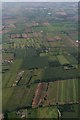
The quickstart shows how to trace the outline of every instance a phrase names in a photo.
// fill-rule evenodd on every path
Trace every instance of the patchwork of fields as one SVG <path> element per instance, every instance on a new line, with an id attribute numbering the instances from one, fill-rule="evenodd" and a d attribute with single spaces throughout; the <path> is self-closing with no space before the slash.
<path id="1" fill-rule="evenodd" d="M 55 18 L 52 22 L 53 16 L 49 16 L 49 12 L 47 16 L 42 15 L 42 19 L 39 15 L 38 15 L 36 19 L 36 14 L 41 10 L 37 11 L 33 9 L 31 9 L 28 14 L 28 17 L 25 17 L 23 13 L 24 17 L 20 16 L 14 20 L 14 19 L 10 21 L 14 24 L 13 25 L 9 23 L 9 20 L 7 25 L 10 24 L 11 28 L 7 26 L 8 31 L 7 34 L 4 27 L 3 34 L 3 46 L 2 55 L 3 53 L 2 60 L 2 73 L 3 77 L 2 82 L 3 95 L 2 93 L 3 105 L 3 112 L 5 116 L 7 114 L 8 118 L 57 118 L 62 116 L 63 118 L 69 114 L 69 111 L 72 115 L 74 110 L 75 115 L 76 113 L 76 104 L 77 106 L 79 102 L 78 95 L 78 78 L 80 78 L 79 70 L 80 70 L 78 62 L 78 43 L 76 42 L 77 36 L 77 29 L 75 25 L 75 21 L 73 24 L 71 20 L 66 21 L 62 20 L 58 14 L 56 16 L 56 20 Z M 53 12 L 54 14 L 53 9 L 41 9 L 43 10 L 42 14 L 49 11 L 46 10 L 51 10 L 52 14 Z M 31 17 L 34 14 L 35 17 L 35 22 Z M 16 15 L 18 11 L 19 7 L 15 13 Z M 75 35 L 74 39 L 73 37 L 73 32 Z M 27 19 L 27 23 L 26 24 L 25 19 Z M 6 24 L 6 20 L 4 20 L 5 25 Z M 44 19 L 48 19 L 45 22 Z M 37 12 L 35 15 L 34 13 L 36 12 Z M 11 27 L 15 26 L 15 28 Z M 30 12 L 31 16 L 29 14 Z M 65 108 L 66 105 L 66 110 Z"/>

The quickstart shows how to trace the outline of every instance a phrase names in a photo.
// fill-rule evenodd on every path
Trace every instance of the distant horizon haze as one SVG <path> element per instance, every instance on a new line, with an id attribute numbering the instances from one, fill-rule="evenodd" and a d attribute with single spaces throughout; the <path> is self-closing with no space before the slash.
<path id="1" fill-rule="evenodd" d="M 1 2 L 79 2 L 79 0 L 1 0 Z"/>

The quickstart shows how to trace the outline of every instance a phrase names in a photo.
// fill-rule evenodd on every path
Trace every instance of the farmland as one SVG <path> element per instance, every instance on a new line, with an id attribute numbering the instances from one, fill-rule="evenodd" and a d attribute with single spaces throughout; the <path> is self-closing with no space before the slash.
<path id="1" fill-rule="evenodd" d="M 78 117 L 76 113 L 77 107 L 79 103 L 78 94 L 78 79 L 80 78 L 79 69 L 80 71 L 78 60 L 78 42 L 76 42 L 78 38 L 77 35 L 78 30 L 77 25 L 77 20 L 76 16 L 77 10 L 77 3 L 70 3 L 72 7 L 71 11 L 67 10 L 70 8 L 69 3 L 62 4 L 56 3 L 49 4 L 45 3 L 28 3 L 28 5 L 23 3 L 13 3 L 15 4 L 8 3 L 4 3 L 3 6 L 3 36 L 2 59 L 2 88 L 3 92 L 2 97 L 3 101 L 2 108 L 4 117 L 11 118 L 58 118 L 59 117 L 64 118 L 68 115 L 73 118 L 73 114 L 75 113 L 74 118 Z M 15 11 L 13 8 L 15 5 Z M 75 6 L 75 11 L 73 7 L 73 6 Z M 45 5 L 47 6 L 45 10 Z M 67 9 L 64 9 L 64 5 L 65 7 Z M 7 7 L 7 11 L 5 10 Z M 7 13 L 8 10 L 8 15 Z"/>
<path id="2" fill-rule="evenodd" d="M 12 111 L 22 107 L 25 106 L 24 109 L 27 105 L 28 106 L 30 107 L 31 105 L 35 90 L 35 89 L 37 85 L 32 85 L 34 86 L 30 86 L 29 88 L 26 88 L 26 86 L 14 87 L 16 88 L 12 87 L 14 88 L 6 88 L 3 92 L 3 94 L 5 91 L 5 95 L 4 93 L 3 95 L 4 99 L 5 98 L 7 97 L 6 102 L 4 101 L 3 100 L 4 104 L 3 102 L 4 107 L 3 105 L 4 110 L 5 110 L 9 109 L 7 110 Z M 11 100 L 9 103 L 10 98 Z M 28 96 L 28 100 L 27 98 Z M 17 102 L 14 102 L 15 101 Z"/>
<path id="3" fill-rule="evenodd" d="M 20 115 L 16 114 L 15 112 L 9 113 L 9 119 L 13 117 L 13 118 L 17 118 L 22 117 L 23 113 L 27 114 L 26 115 L 26 118 L 44 118 L 45 115 L 45 118 L 53 118 L 51 117 L 55 116 L 53 117 L 57 119 L 58 115 L 58 112 L 56 107 L 55 106 L 53 107 L 48 108 L 50 107 L 38 108 L 25 110 L 27 109 L 24 110 L 21 110 L 22 114 Z"/>
<path id="4" fill-rule="evenodd" d="M 74 79 L 76 80 L 73 79 L 73 80 L 68 79 L 70 80 L 65 80 L 59 81 L 52 83 L 49 84 L 49 86 L 47 94 L 48 102 L 49 100 L 51 104 L 56 103 L 60 103 L 64 104 L 65 103 L 74 102 L 78 101 L 77 95 L 78 91 L 77 88 L 78 80 Z M 55 94 L 56 92 L 57 90 L 57 94 Z"/>

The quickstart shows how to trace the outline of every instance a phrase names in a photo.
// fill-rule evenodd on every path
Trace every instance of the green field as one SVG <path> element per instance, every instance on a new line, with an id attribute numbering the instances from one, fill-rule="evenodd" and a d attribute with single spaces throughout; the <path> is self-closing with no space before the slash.
<path id="1" fill-rule="evenodd" d="M 71 119 L 73 116 L 73 119 L 78 119 L 79 118 L 78 109 L 79 108 L 78 104 L 74 104 L 71 106 L 73 109 L 74 110 L 70 112 L 66 111 L 64 112 L 63 110 L 62 115 L 63 120 L 64 118 L 67 119 Z"/>
<path id="2" fill-rule="evenodd" d="M 69 64 L 69 61 L 62 55 L 58 55 L 57 57 L 61 65 L 68 64 Z"/>
<path id="3" fill-rule="evenodd" d="M 48 66 L 48 60 L 47 59 L 49 58 L 45 57 L 25 57 L 25 59 L 24 59 L 22 64 L 21 69 L 29 69 L 33 68 L 31 69 L 36 68 L 43 68 L 47 66 Z"/>
<path id="4" fill-rule="evenodd" d="M 42 81 L 43 81 L 47 82 L 48 80 L 48 82 L 58 80 L 63 80 L 64 79 L 65 80 L 71 78 L 71 79 L 74 78 L 78 78 L 78 73 L 79 69 L 74 69 L 66 70 L 62 67 L 56 67 L 52 68 L 46 68 L 44 72 L 44 75 Z"/>
<path id="5" fill-rule="evenodd" d="M 46 107 L 42 108 L 30 109 L 28 111 L 28 118 L 57 118 L 58 116 L 58 112 L 56 107 Z"/>
<path id="6" fill-rule="evenodd" d="M 57 118 L 58 116 L 58 111 L 56 106 L 52 106 L 54 107 L 46 107 L 42 108 L 28 109 L 22 109 L 20 112 L 20 114 L 16 114 L 19 113 L 17 111 L 9 113 L 8 112 L 8 117 L 9 119 L 13 118 L 11 119 L 18 118 L 22 118 L 22 114 L 21 114 L 23 110 L 23 114 L 25 115 L 25 118 L 29 118 L 29 119 L 33 118 L 37 119 L 38 118 Z"/>
<path id="7" fill-rule="evenodd" d="M 30 106 L 31 106 L 32 101 L 35 91 L 37 84 L 34 85 L 29 87 L 29 88 L 25 86 L 19 86 L 15 87 L 5 88 L 3 91 L 3 97 L 2 95 L 3 99 L 3 111 L 12 111 L 20 108 L 24 108 Z"/>
<path id="8" fill-rule="evenodd" d="M 44 103 L 47 103 L 47 101 L 50 101 L 51 104 L 56 104 L 56 103 L 60 104 L 71 103 L 75 102 L 74 103 L 78 101 L 78 87 L 77 89 L 78 84 L 78 80 L 76 79 L 69 80 L 71 79 L 67 80 L 55 81 L 53 84 L 52 81 L 49 85 L 47 94 L 48 96 L 47 95 L 48 100 Z"/>
<path id="9" fill-rule="evenodd" d="M 6 72 L 8 73 L 4 73 L 3 76 L 3 84 L 2 82 L 3 87 L 10 87 L 14 82 L 15 80 L 16 82 L 17 72 L 19 71 L 21 63 L 22 63 L 22 59 L 19 59 L 15 60 L 11 66 L 9 71 Z"/>
<path id="10" fill-rule="evenodd" d="M 2 34 L 3 42 L 2 49 L 0 48 L 2 55 L 2 92 L 3 90 L 2 98 L 3 104 L 2 102 L 2 107 L 3 115 L 6 116 L 11 119 L 12 118 L 58 118 L 62 114 L 62 118 L 75 117 L 76 119 L 77 113 L 77 106 L 79 102 L 78 97 L 78 93 L 79 89 L 78 84 L 78 78 L 80 78 L 79 69 L 80 71 L 79 64 L 79 51 L 78 42 L 75 41 L 78 39 L 78 34 L 77 11 L 77 3 L 68 3 L 64 2 L 60 3 L 46 3 L 48 2 L 42 3 L 22 3 L 3 3 L 3 13 L 2 18 L 3 22 L 2 29 L 3 36 Z M 5 120 L 8 118 L 4 118 Z"/>

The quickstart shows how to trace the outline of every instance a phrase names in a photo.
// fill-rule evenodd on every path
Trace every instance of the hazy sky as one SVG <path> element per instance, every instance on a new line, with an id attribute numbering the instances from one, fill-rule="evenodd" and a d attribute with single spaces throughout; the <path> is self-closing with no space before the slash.
<path id="1" fill-rule="evenodd" d="M 78 2 L 80 0 L 0 0 L 2 2 Z"/>

